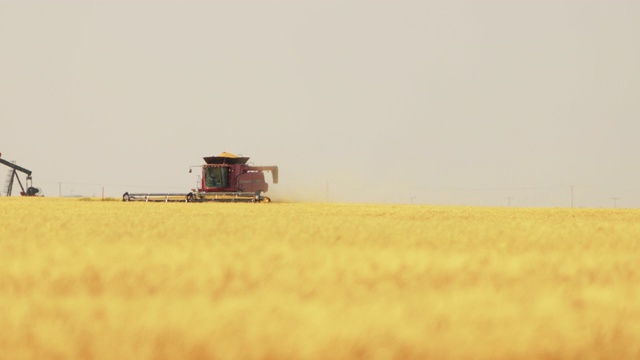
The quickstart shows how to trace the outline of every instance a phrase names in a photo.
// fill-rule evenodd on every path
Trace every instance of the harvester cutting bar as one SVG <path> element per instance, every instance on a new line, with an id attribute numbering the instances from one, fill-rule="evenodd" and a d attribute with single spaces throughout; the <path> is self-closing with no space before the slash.
<path id="1" fill-rule="evenodd" d="M 257 195 L 251 192 L 199 192 L 193 195 L 193 200 L 189 201 L 200 202 L 269 202 L 269 198 L 262 196 Z"/>
<path id="2" fill-rule="evenodd" d="M 123 201 L 154 202 L 271 202 L 269 197 L 257 195 L 251 192 L 211 192 L 181 193 L 128 193 L 128 192 L 123 195 Z"/>
<path id="3" fill-rule="evenodd" d="M 191 201 L 192 194 L 190 193 L 187 194 L 183 193 L 125 193 L 123 196 L 123 201 L 131 201 L 154 202 L 186 202 Z"/>

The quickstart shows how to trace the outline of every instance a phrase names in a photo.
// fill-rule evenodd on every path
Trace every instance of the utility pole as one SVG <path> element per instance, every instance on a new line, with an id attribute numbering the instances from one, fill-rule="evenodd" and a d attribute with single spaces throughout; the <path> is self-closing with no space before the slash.
<path id="1" fill-rule="evenodd" d="M 571 185 L 571 208 L 575 207 L 574 206 L 574 187 L 575 186 Z"/>
<path id="2" fill-rule="evenodd" d="M 511 207 L 511 200 L 514 198 L 510 196 L 510 197 L 505 198 L 507 199 L 508 208 L 509 207 Z"/>
<path id="3" fill-rule="evenodd" d="M 326 181 L 326 200 L 328 203 L 329 199 L 329 181 Z"/>
<path id="4" fill-rule="evenodd" d="M 617 208 L 617 200 L 621 199 L 618 197 L 612 197 L 614 204 L 614 208 Z"/>

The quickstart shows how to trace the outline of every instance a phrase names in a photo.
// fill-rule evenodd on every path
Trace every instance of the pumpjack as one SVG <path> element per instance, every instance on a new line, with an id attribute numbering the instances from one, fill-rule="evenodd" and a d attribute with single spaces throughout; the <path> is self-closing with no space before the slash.
<path id="1" fill-rule="evenodd" d="M 247 164 L 249 157 L 238 156 L 231 153 L 224 152 L 218 156 L 203 157 L 205 164 L 201 165 L 201 176 L 198 187 L 187 193 L 133 193 L 125 192 L 122 197 L 124 201 L 163 202 L 260 202 L 264 203 L 271 202 L 270 198 L 263 194 L 268 191 L 268 184 L 265 180 L 264 172 L 271 172 L 273 184 L 278 184 L 278 166 L 255 166 Z"/>
<path id="2" fill-rule="evenodd" d="M 21 189 L 20 195 L 25 196 L 41 196 L 41 189 L 32 186 L 32 171 L 29 170 L 15 164 L 15 162 L 10 162 L 0 158 L 0 164 L 4 164 L 10 168 L 5 181 L 4 191 L 6 194 L 6 196 L 11 196 L 13 185 L 14 180 L 18 180 L 17 181 Z M 18 171 L 26 174 L 25 186 L 24 187 L 18 175 Z M 2 155 L 0 152 L 0 157 Z"/>

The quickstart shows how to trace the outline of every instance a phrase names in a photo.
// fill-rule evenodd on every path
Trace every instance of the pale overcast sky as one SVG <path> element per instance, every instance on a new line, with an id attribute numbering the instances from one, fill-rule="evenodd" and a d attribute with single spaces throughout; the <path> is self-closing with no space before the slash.
<path id="1" fill-rule="evenodd" d="M 640 124 L 640 1 L 534 0 L 430 0 L 330 1 L 322 0 L 162 1 L 60 1 L 0 0 L 0 151 L 3 157 L 33 171 L 33 182 L 47 195 L 100 195 L 103 187 L 107 196 L 120 197 L 124 191 L 189 191 L 197 181 L 188 166 L 202 164 L 202 157 L 226 151 L 250 156 L 255 165 L 279 165 L 280 184 L 271 186 L 270 196 L 276 200 L 323 200 L 353 202 L 535 206 L 571 206 L 571 188 L 575 207 L 640 207 L 640 170 L 638 164 Z M 6 167 L 0 166 L 0 181 L 4 181 Z"/>

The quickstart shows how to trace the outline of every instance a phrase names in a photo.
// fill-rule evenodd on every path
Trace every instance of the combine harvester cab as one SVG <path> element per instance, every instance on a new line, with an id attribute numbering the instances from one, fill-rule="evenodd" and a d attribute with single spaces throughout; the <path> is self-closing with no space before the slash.
<path id="1" fill-rule="evenodd" d="M 199 183 L 199 188 L 195 189 L 188 193 L 124 193 L 123 201 L 169 202 L 271 202 L 270 198 L 264 195 L 268 190 L 268 184 L 265 180 L 264 172 L 271 172 L 273 183 L 278 184 L 278 166 L 255 166 L 247 164 L 249 157 L 240 157 L 226 152 L 216 156 L 204 157 L 205 164 L 201 166 L 202 172 Z"/>

